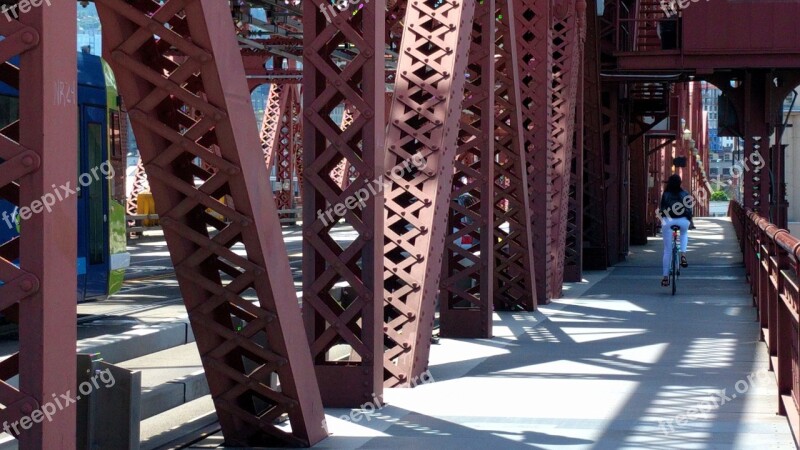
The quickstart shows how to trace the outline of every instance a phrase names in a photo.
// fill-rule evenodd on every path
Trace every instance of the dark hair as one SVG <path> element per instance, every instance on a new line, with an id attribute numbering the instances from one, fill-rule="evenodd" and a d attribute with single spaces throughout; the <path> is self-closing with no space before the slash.
<path id="1" fill-rule="evenodd" d="M 682 191 L 681 186 L 682 181 L 680 176 L 677 174 L 673 174 L 668 178 L 667 185 L 665 190 L 672 193 L 679 193 Z"/>

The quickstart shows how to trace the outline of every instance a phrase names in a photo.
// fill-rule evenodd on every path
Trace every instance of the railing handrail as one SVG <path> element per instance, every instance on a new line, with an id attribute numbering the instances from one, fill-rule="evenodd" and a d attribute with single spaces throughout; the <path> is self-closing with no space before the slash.
<path id="1" fill-rule="evenodd" d="M 765 233 L 771 239 L 786 252 L 800 262 L 800 239 L 792 235 L 789 230 L 780 228 L 769 221 L 769 219 L 762 216 L 749 208 L 742 208 L 740 204 L 736 201 L 732 199 L 731 203 L 736 205 L 743 210 L 745 216 L 749 219 Z"/>

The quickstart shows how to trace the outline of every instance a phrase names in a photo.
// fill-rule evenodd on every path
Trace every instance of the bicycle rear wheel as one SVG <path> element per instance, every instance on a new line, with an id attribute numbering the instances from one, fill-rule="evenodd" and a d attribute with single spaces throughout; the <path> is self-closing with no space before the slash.
<path id="1" fill-rule="evenodd" d="M 672 253 L 671 268 L 670 273 L 671 279 L 671 283 L 672 295 L 674 296 L 676 292 L 677 284 L 678 260 L 678 253 L 677 248 L 673 247 Z"/>

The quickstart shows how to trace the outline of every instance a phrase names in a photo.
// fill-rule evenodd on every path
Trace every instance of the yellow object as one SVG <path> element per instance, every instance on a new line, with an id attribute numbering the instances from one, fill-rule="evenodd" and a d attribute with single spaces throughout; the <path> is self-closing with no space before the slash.
<path id="1" fill-rule="evenodd" d="M 144 191 L 137 195 L 137 215 L 147 215 L 156 214 L 153 195 L 150 191 Z M 143 221 L 142 225 L 146 227 L 158 226 L 158 221 L 147 219 Z"/>

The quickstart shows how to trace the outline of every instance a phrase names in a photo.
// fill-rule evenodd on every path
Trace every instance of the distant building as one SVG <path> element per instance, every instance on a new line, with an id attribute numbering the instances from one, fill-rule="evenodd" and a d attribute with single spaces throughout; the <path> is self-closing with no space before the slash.
<path id="1" fill-rule="evenodd" d="M 712 186 L 716 189 L 724 190 L 731 194 L 730 188 L 735 171 L 733 167 L 741 157 L 738 151 L 737 139 L 730 137 L 719 136 L 719 98 L 722 92 L 711 83 L 701 82 L 701 92 L 703 109 L 706 113 L 709 144 L 709 176 L 712 181 Z"/>

